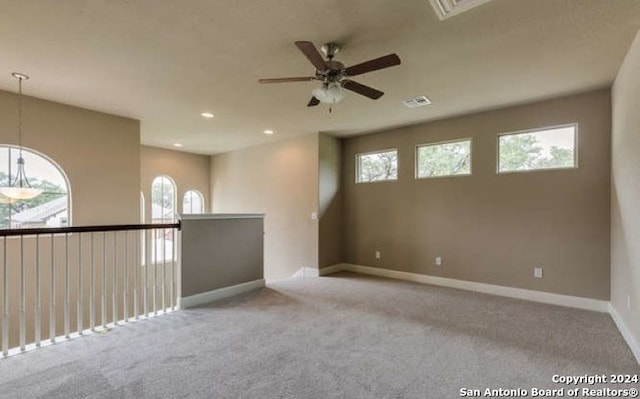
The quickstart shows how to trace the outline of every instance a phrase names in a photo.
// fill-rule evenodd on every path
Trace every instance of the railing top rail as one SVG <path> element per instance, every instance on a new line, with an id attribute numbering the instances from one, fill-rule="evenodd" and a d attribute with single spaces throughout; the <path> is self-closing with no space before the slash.
<path id="1" fill-rule="evenodd" d="M 5 229 L 0 229 L 0 237 L 18 236 L 41 235 L 61 234 L 70 233 L 103 232 L 137 230 L 147 230 L 160 229 L 181 228 L 180 222 L 175 223 L 155 224 L 136 224 L 114 225 L 77 226 L 64 227 L 44 228 Z"/>

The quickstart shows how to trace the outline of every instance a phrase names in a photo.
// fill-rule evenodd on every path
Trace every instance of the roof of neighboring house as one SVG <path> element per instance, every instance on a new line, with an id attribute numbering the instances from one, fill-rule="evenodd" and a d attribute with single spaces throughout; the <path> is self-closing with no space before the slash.
<path id="1" fill-rule="evenodd" d="M 66 210 L 68 206 L 68 199 L 67 195 L 65 195 L 56 199 L 18 213 L 12 215 L 12 220 L 16 222 L 44 222 L 49 218 Z"/>

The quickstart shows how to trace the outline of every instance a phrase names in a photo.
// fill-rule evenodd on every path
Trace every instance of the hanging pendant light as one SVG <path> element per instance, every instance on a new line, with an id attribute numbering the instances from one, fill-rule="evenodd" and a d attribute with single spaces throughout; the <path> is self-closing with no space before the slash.
<path id="1" fill-rule="evenodd" d="M 19 95 L 18 118 L 18 142 L 19 156 L 17 162 L 17 173 L 15 179 L 12 181 L 10 172 L 8 178 L 8 186 L 0 187 L 0 194 L 12 200 L 21 200 L 30 199 L 39 196 L 43 190 L 32 187 L 28 180 L 25 170 L 25 162 L 22 153 L 22 82 L 29 79 L 29 76 L 15 72 L 11 75 L 18 80 Z"/>

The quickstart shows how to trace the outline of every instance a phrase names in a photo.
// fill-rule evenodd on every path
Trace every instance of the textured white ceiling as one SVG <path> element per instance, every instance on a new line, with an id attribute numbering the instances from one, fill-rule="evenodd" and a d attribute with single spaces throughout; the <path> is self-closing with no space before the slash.
<path id="1" fill-rule="evenodd" d="M 184 143 L 182 150 L 203 153 L 219 153 L 281 138 L 321 131 L 345 136 L 560 95 L 610 85 L 640 24 L 640 0 L 495 0 L 440 22 L 428 0 L 289 0 L 267 1 L 243 0 L 64 0 L 0 0 L 0 89 L 16 90 L 10 72 L 20 71 L 33 76 L 25 87 L 26 94 L 142 120 L 142 143 L 169 148 L 174 141 Z M 396 51 L 404 64 L 358 77 L 357 81 L 387 92 L 378 102 L 351 93 L 329 113 L 327 106 L 305 107 L 315 83 L 258 85 L 257 78 L 312 75 L 314 69 L 293 44 L 297 40 L 310 40 L 319 45 L 330 40 L 345 44 L 337 59 L 349 65 Z M 424 93 L 434 104 L 409 110 L 400 101 Z M 208 109 L 216 115 L 213 120 L 203 120 L 198 114 Z M 262 134 L 264 128 L 276 130 L 274 137 Z"/>

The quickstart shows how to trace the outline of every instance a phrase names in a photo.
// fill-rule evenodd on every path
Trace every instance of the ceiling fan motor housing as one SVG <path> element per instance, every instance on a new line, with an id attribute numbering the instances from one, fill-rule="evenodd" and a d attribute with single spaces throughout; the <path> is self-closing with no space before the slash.
<path id="1" fill-rule="evenodd" d="M 346 76 L 345 71 L 345 66 L 340 62 L 333 60 L 334 56 L 341 50 L 341 46 L 336 43 L 329 42 L 321 46 L 321 50 L 322 52 L 328 60 L 326 62 L 327 68 L 324 70 L 316 72 L 317 78 L 327 84 L 333 82 L 338 82 Z"/>
<path id="2" fill-rule="evenodd" d="M 322 44 L 321 50 L 324 54 L 326 58 L 330 60 L 341 50 L 341 46 L 339 44 L 335 43 L 327 43 L 323 45 Z"/>
<path id="3" fill-rule="evenodd" d="M 320 71 L 316 71 L 316 75 L 318 79 L 324 82 L 332 82 L 339 81 L 346 76 L 345 70 L 345 66 L 340 62 L 331 60 L 327 62 L 327 69 Z"/>

